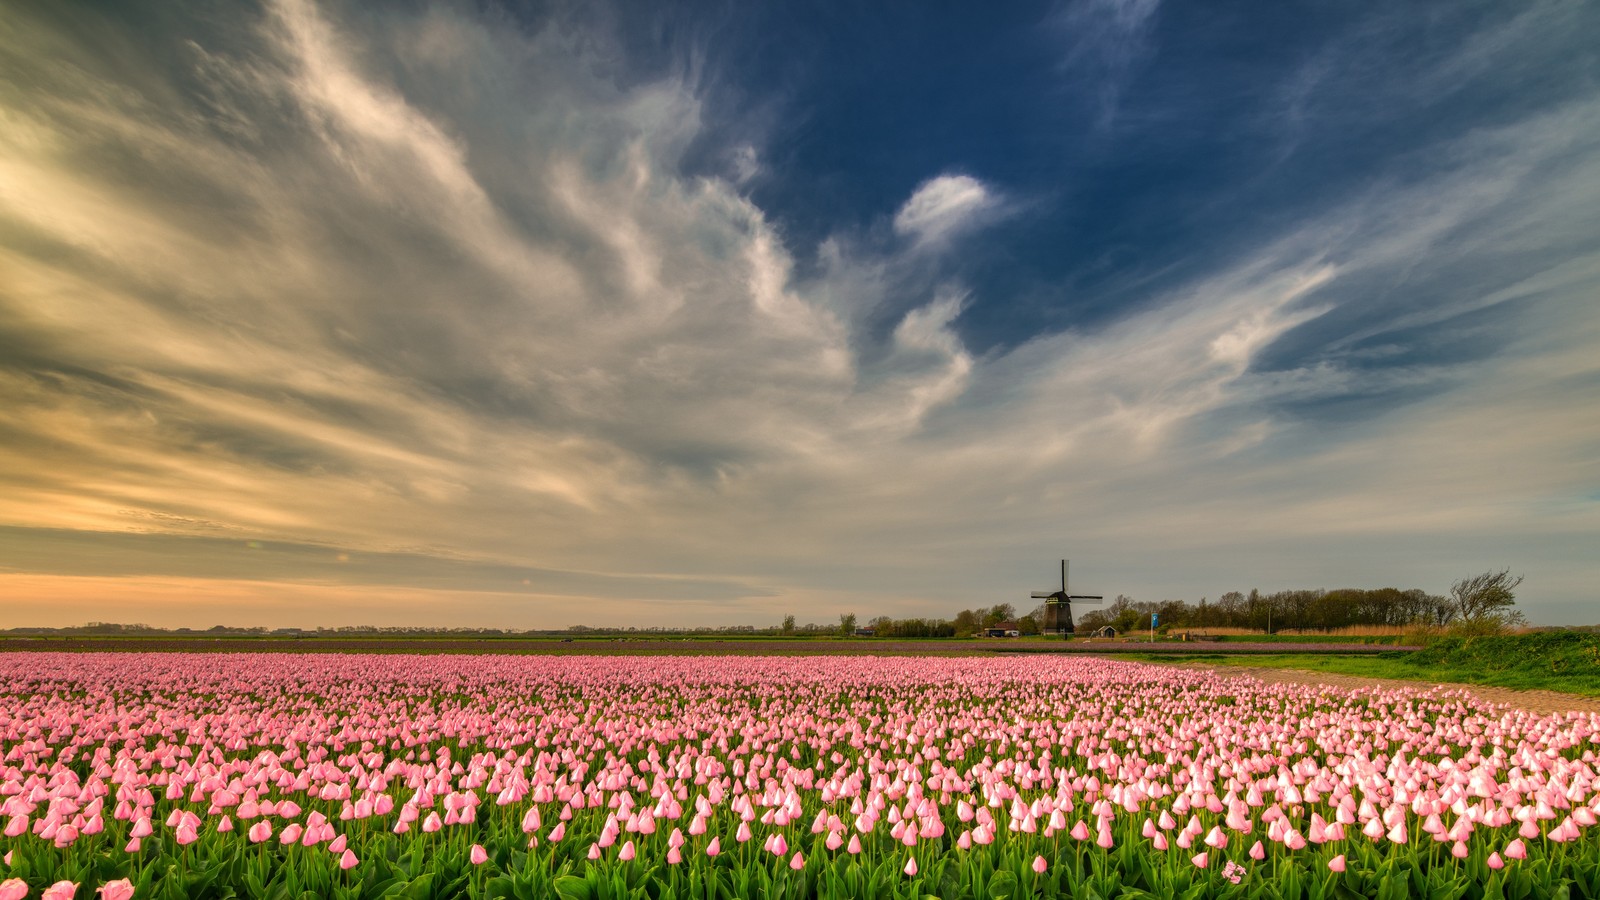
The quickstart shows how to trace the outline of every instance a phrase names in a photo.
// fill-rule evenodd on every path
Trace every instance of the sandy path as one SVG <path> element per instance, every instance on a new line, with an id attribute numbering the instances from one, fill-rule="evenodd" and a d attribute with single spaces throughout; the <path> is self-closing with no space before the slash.
<path id="1" fill-rule="evenodd" d="M 1437 687 L 1466 691 L 1483 702 L 1502 704 L 1539 713 L 1560 713 L 1570 711 L 1600 714 L 1600 699 L 1546 690 L 1522 690 L 1480 685 L 1377 678 L 1292 669 L 1245 666 L 1219 666 L 1212 664 L 1187 662 L 1166 664 L 1186 668 L 1206 670 L 1224 676 L 1251 676 L 1264 683 L 1318 684 L 1350 689 L 1397 687 L 1401 686 L 1427 690 Z"/>

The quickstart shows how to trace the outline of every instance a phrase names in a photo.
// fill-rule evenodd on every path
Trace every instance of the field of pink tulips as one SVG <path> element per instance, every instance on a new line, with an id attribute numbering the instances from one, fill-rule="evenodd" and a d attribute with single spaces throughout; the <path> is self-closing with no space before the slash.
<path id="1" fill-rule="evenodd" d="M 0 898 L 571 898 L 940 897 L 1600 897 L 1600 776 L 1596 757 L 1600 715 L 1543 716 L 1473 704 L 1460 695 L 1399 690 L 1350 693 L 1093 658 L 427 656 L 0 653 Z"/>

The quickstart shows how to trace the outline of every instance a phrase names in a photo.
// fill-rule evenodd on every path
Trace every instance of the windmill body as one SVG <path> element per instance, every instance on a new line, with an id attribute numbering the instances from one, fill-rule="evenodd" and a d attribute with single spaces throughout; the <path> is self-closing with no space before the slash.
<path id="1" fill-rule="evenodd" d="M 1063 559 L 1061 563 L 1061 589 L 1053 592 L 1032 592 L 1031 599 L 1045 599 L 1045 620 L 1042 626 L 1042 633 L 1049 634 L 1070 635 L 1076 631 L 1072 613 L 1072 601 L 1103 601 L 1103 595 L 1072 595 L 1069 591 L 1069 560 Z"/>

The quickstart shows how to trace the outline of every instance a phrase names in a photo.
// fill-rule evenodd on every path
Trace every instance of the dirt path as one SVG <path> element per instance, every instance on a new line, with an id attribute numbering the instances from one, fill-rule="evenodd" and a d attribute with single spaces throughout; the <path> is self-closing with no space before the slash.
<path id="1" fill-rule="evenodd" d="M 1502 704 L 1539 713 L 1560 713 L 1570 711 L 1600 714 L 1600 699 L 1546 690 L 1522 690 L 1480 685 L 1377 678 L 1292 669 L 1245 666 L 1219 666 L 1212 664 L 1186 662 L 1169 664 L 1177 667 L 1205 670 L 1226 676 L 1249 676 L 1267 684 L 1291 684 L 1328 685 L 1348 689 L 1406 687 L 1427 690 L 1439 687 L 1466 691 L 1483 702 Z"/>

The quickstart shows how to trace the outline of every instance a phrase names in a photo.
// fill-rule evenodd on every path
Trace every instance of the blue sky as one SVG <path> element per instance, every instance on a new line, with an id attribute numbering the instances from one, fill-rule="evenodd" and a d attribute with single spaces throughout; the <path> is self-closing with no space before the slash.
<path id="1" fill-rule="evenodd" d="M 1600 509 L 1600 58 L 1600 13 L 1590 3 L 1198 4 L 1102 0 L 1005 8 L 770 4 L 354 4 L 277 0 L 228 10 L 204 4 L 15 5 L 0 33 L 0 459 L 0 578 L 16 624 L 71 624 L 92 619 L 178 624 L 719 624 L 833 620 L 839 613 L 929 615 L 1028 597 L 1070 555 L 1085 586 L 1151 601 L 1293 587 L 1447 587 L 1452 580 L 1502 565 L 1526 575 L 1521 602 L 1535 622 L 1590 623 Z"/>

